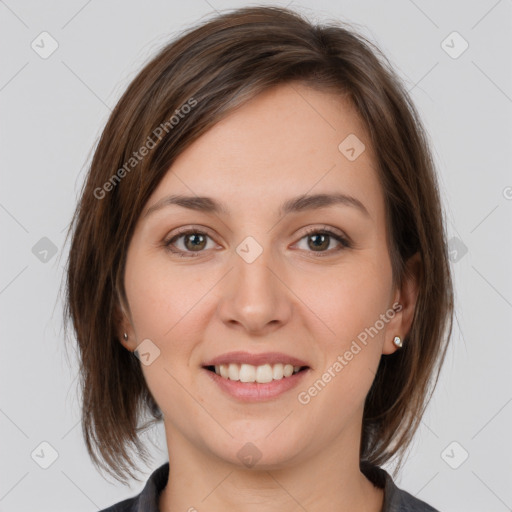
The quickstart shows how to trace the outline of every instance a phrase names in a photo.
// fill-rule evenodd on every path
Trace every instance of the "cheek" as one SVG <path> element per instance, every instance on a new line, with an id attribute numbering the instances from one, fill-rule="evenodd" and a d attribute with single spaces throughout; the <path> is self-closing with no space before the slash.
<path id="1" fill-rule="evenodd" d="M 152 258 L 134 254 L 133 258 L 127 262 L 125 285 L 136 330 L 139 339 L 148 338 L 163 341 L 168 345 L 176 337 L 175 333 L 183 331 L 185 327 L 194 329 L 197 324 L 197 313 L 201 308 L 201 300 L 214 283 L 209 283 L 210 279 L 201 279 L 198 272 L 191 269 L 185 269 L 177 265 L 172 266 L 163 258 Z M 187 331 L 191 336 L 194 332 Z"/>
<path id="2" fill-rule="evenodd" d="M 306 280 L 303 275 L 297 280 L 295 289 L 303 290 L 296 295 L 304 297 L 304 301 L 317 319 L 320 319 L 321 332 L 325 333 L 324 340 L 332 340 L 332 349 L 341 349 L 345 347 L 361 333 L 372 327 L 387 310 L 391 289 L 391 270 L 381 263 L 376 264 L 354 260 L 352 265 L 340 266 L 330 272 L 316 275 Z M 382 338 L 386 328 L 379 323 L 379 335 L 374 335 L 373 338 Z"/>
<path id="3" fill-rule="evenodd" d="M 185 272 L 177 266 L 173 268 L 158 258 L 139 258 L 133 253 L 127 262 L 125 280 L 126 289 L 138 344 L 148 339 L 155 345 L 149 344 L 156 356 L 149 365 L 141 364 L 141 368 L 148 386 L 164 414 L 168 416 L 172 412 L 167 409 L 168 404 L 187 406 L 186 400 L 182 403 L 184 399 L 183 386 L 187 387 L 187 372 L 190 372 L 190 363 L 195 348 L 203 337 L 205 317 L 204 312 L 204 296 L 213 284 L 197 278 L 198 271 Z"/>
<path id="4" fill-rule="evenodd" d="M 374 379 L 382 353 L 382 347 L 387 324 L 382 318 L 389 321 L 393 316 L 386 316 L 392 283 L 390 265 L 376 257 L 372 258 L 368 257 L 351 260 L 345 266 L 334 269 L 330 273 L 306 280 L 302 277 L 295 285 L 301 289 L 307 305 L 311 311 L 307 316 L 310 320 L 309 331 L 315 333 L 315 340 L 322 355 L 320 365 L 312 381 L 307 384 L 313 388 L 301 390 L 306 393 L 305 400 L 311 399 L 319 409 L 333 411 L 334 416 L 340 414 L 339 421 L 343 421 L 345 415 L 359 413 Z M 333 417 L 333 428 L 337 424 Z"/>
<path id="5" fill-rule="evenodd" d="M 146 384 L 165 417 L 175 418 L 176 410 L 189 411 L 191 404 L 187 394 L 184 390 L 188 387 L 187 374 L 190 370 L 190 356 L 197 341 L 201 339 L 199 333 L 200 327 L 197 322 L 197 307 L 201 297 L 205 293 L 201 284 L 184 276 L 182 272 L 171 270 L 169 265 L 165 266 L 155 259 L 138 260 L 133 258 L 127 266 L 125 283 L 138 343 L 148 339 L 155 345 L 149 344 L 155 355 L 150 364 L 144 364 L 143 357 L 140 364 Z"/>

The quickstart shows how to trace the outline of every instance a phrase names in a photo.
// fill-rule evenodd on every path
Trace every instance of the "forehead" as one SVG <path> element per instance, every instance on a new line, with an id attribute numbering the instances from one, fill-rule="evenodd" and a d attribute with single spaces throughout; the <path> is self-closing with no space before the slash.
<path id="1" fill-rule="evenodd" d="M 277 208 L 286 198 L 299 195 L 338 192 L 357 196 L 377 216 L 383 202 L 373 152 L 365 126 L 348 99 L 338 94 L 317 91 L 300 84 L 294 83 L 280 85 L 261 93 L 238 108 L 212 127 L 178 156 L 148 202 L 149 207 L 168 193 L 216 197 L 236 207 L 246 209 L 265 199 L 265 205 L 275 202 Z"/>

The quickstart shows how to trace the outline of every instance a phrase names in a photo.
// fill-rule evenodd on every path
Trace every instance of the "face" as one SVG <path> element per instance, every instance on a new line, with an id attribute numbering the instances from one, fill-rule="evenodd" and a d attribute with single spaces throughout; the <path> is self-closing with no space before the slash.
<path id="1" fill-rule="evenodd" d="M 188 446 L 190 452 L 240 465 L 251 456 L 262 467 L 281 467 L 330 450 L 335 444 L 358 446 L 364 402 L 382 355 L 396 351 L 392 338 L 407 334 L 410 293 L 394 288 L 386 234 L 384 197 L 378 178 L 376 161 L 365 128 L 351 105 L 339 95 L 315 91 L 298 84 L 286 84 L 264 92 L 215 125 L 181 154 L 149 199 L 137 225 L 128 250 L 125 277 L 128 306 L 121 329 L 130 335 L 125 347 L 132 351 L 140 344 L 143 371 L 148 387 L 163 413 L 170 452 Z M 195 200 L 177 204 L 165 199 L 171 196 L 188 196 Z M 318 196 L 338 195 L 338 201 L 330 201 Z"/>

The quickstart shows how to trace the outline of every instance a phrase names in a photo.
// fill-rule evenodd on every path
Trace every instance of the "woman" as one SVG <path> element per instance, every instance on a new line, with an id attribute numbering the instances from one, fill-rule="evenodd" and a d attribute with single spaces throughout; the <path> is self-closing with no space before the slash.
<path id="1" fill-rule="evenodd" d="M 431 511 L 436 509 L 396 487 L 390 475 L 379 466 L 396 456 L 399 466 L 433 390 L 451 332 L 452 288 L 440 202 L 429 146 L 418 115 L 400 81 L 378 49 L 350 29 L 335 25 L 316 26 L 290 10 L 274 7 L 250 7 L 223 14 L 188 31 L 166 47 L 135 77 L 113 112 L 98 143 L 71 229 L 72 241 L 68 263 L 66 318 L 72 319 L 81 358 L 84 434 L 92 460 L 122 480 L 136 468 L 129 449 L 136 449 L 144 461 L 148 455 L 137 434 L 163 420 L 170 461 L 154 471 L 141 494 L 105 509 L 111 511 L 239 510 L 244 511 Z"/>

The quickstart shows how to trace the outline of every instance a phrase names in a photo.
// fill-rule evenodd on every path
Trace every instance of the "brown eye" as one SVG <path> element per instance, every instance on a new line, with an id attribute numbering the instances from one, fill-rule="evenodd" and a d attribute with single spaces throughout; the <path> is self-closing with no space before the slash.
<path id="1" fill-rule="evenodd" d="M 314 252 L 318 256 L 329 255 L 351 247 L 351 244 L 347 238 L 338 233 L 326 228 L 322 229 L 315 228 L 317 229 L 310 229 L 300 240 L 307 239 L 307 247 L 305 250 L 308 252 Z M 335 247 L 329 249 L 331 242 L 334 242 Z"/>
<path id="2" fill-rule="evenodd" d="M 194 251 L 203 249 L 206 244 L 206 238 L 203 234 L 197 233 L 190 234 L 184 235 L 184 241 L 185 247 L 189 250 Z"/>
<path id="3" fill-rule="evenodd" d="M 312 235 L 308 235 L 308 247 L 314 250 L 320 249 L 320 250 L 328 248 L 330 243 L 330 236 L 325 234 L 314 234 Z"/>
<path id="4" fill-rule="evenodd" d="M 197 230 L 189 229 L 174 236 L 168 241 L 164 242 L 164 246 L 173 253 L 179 256 L 198 256 L 206 247 L 208 239 L 212 240 L 207 233 Z M 177 247 L 181 244 L 178 242 L 182 242 L 181 247 Z M 195 254 L 189 254 L 191 253 L 197 253 Z"/>

